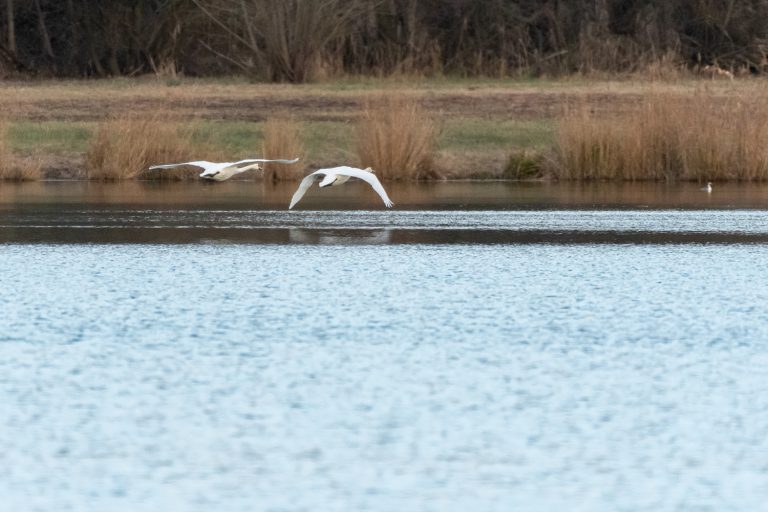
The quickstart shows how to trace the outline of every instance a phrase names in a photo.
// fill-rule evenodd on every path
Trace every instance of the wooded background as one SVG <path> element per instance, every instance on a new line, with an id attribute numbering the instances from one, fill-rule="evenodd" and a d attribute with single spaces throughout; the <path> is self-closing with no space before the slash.
<path id="1" fill-rule="evenodd" d="M 299 82 L 345 74 L 386 75 L 393 73 L 428 75 L 451 74 L 470 76 L 549 76 L 573 73 L 641 71 L 657 64 L 692 68 L 710 64 L 736 71 L 759 73 L 768 72 L 768 0 L 258 0 L 0 0 L 0 76 L 20 75 L 74 77 L 128 76 L 140 74 L 207 76 L 245 74 L 255 80 Z"/>

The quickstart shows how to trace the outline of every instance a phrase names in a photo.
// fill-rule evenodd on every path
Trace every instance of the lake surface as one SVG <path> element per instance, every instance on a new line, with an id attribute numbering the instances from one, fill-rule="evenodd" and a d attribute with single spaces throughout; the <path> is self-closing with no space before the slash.
<path id="1" fill-rule="evenodd" d="M 7 510 L 22 511 L 387 511 L 768 511 L 768 214 L 764 187 L 733 187 L 707 197 L 695 187 L 570 187 L 454 184 L 392 192 L 395 210 L 376 210 L 375 196 L 341 194 L 308 196 L 307 210 L 287 212 L 277 204 L 291 194 L 288 187 L 258 194 L 261 184 L 100 186 L 50 183 L 0 188 L 0 492 Z"/>

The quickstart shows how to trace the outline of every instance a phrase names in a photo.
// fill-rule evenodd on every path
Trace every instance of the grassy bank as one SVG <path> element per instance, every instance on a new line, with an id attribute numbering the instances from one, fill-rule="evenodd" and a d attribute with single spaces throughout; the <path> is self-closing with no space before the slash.
<path id="1" fill-rule="evenodd" d="M 763 162 L 761 138 L 767 123 L 762 80 L 680 80 L 672 82 L 589 81 L 578 79 L 556 81 L 462 80 L 360 80 L 297 86 L 257 85 L 238 80 L 183 80 L 176 86 L 139 79 L 90 82 L 42 82 L 30 85 L 0 83 L 0 106 L 7 106 L 3 151 L 26 163 L 39 162 L 46 177 L 85 177 L 85 160 L 91 161 L 91 177 L 97 177 L 96 167 L 106 166 L 115 152 L 106 142 L 125 140 L 126 150 L 118 160 L 131 163 L 128 171 L 119 163 L 107 175 L 119 177 L 141 176 L 138 168 L 159 161 L 182 159 L 240 159 L 282 150 L 302 153 L 302 166 L 291 170 L 295 174 L 316 167 L 342 164 L 379 166 L 387 179 L 480 178 L 599 180 L 691 180 L 768 179 Z M 366 106 L 385 97 L 404 98 L 419 111 L 401 119 L 380 118 L 377 125 L 366 113 Z M 151 129 L 140 128 L 132 140 L 115 125 L 111 137 L 104 133 L 105 126 L 117 119 L 151 119 L 159 107 L 163 113 Z M 410 143 L 423 135 L 428 144 L 414 159 L 403 158 L 416 149 Z M 286 134 L 287 126 L 274 121 L 289 118 L 293 135 Z M 133 159 L 132 150 L 146 146 L 141 158 Z M 362 142 L 361 134 L 379 134 Z M 104 156 L 95 159 L 99 145 Z"/>
<path id="2" fill-rule="evenodd" d="M 445 177 L 497 177 L 502 175 L 511 151 L 525 148 L 543 150 L 549 147 L 554 140 L 554 123 L 550 121 L 510 121 L 498 122 L 480 119 L 461 119 L 441 123 L 437 137 L 437 154 L 435 164 Z M 98 132 L 98 123 L 54 121 L 39 123 L 28 121 L 9 122 L 5 144 L 20 156 L 38 158 L 52 176 L 63 173 L 67 176 L 76 176 L 84 170 L 84 157 Z M 190 157 L 214 159 L 217 154 L 231 160 L 262 155 L 265 122 L 221 121 L 203 121 L 196 124 L 191 130 L 193 142 L 200 144 Z M 307 167 L 335 165 L 342 163 L 356 163 L 355 124 L 348 122 L 301 122 L 300 133 L 304 148 L 304 162 Z"/>

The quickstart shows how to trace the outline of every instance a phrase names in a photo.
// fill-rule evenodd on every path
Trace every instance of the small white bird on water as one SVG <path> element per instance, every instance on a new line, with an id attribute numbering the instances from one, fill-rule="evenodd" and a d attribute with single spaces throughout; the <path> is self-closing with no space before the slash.
<path id="1" fill-rule="evenodd" d="M 362 169 L 345 166 L 340 167 L 320 169 L 310 174 L 303 179 L 293 196 L 290 203 L 289 209 L 292 209 L 305 194 L 306 192 L 315 181 L 322 179 L 319 184 L 320 188 L 331 186 L 338 186 L 344 184 L 351 178 L 357 178 L 369 183 L 382 199 L 387 208 L 392 207 L 394 203 L 390 199 L 377 177 L 373 173 L 372 168 Z"/>
<path id="2" fill-rule="evenodd" d="M 183 166 L 196 166 L 202 168 L 203 172 L 199 175 L 201 178 L 219 181 L 227 180 L 233 176 L 253 169 L 258 170 L 262 169 L 260 163 L 269 163 L 292 164 L 298 162 L 298 158 L 292 160 L 272 159 L 248 159 L 235 162 L 224 162 L 194 161 L 179 163 L 149 166 L 149 170 L 168 169 Z"/>
<path id="3" fill-rule="evenodd" d="M 711 193 L 713 189 L 712 187 L 712 183 L 711 182 L 707 182 L 707 185 L 699 190 L 704 191 L 708 193 Z"/>

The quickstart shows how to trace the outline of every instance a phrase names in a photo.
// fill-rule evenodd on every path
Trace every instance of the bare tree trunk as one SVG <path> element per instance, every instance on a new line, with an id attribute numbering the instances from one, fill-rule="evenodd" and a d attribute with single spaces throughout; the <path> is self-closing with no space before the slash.
<path id="1" fill-rule="evenodd" d="M 69 47 L 66 52 L 69 59 L 73 58 L 77 53 L 80 48 L 77 25 L 77 21 L 73 0 L 67 0 L 68 31 Z"/>
<path id="2" fill-rule="evenodd" d="M 8 27 L 7 36 L 7 41 L 8 51 L 15 57 L 17 53 L 16 39 L 15 30 L 14 11 L 14 7 L 13 0 L 6 0 L 7 20 Z"/>
<path id="3" fill-rule="evenodd" d="M 40 5 L 40 0 L 35 0 L 35 5 L 38 17 L 38 26 L 43 47 L 46 53 L 49 57 L 54 58 L 55 56 L 51 45 L 50 38 L 45 22 L 44 15 Z"/>
<path id="4" fill-rule="evenodd" d="M 245 0 L 242 0 L 241 3 L 242 14 L 245 26 L 248 36 L 251 48 L 257 49 L 258 47 L 252 24 L 249 22 L 248 11 Z"/>
<path id="5" fill-rule="evenodd" d="M 101 64 L 94 48 L 90 42 L 89 44 L 90 48 L 91 62 L 96 71 L 98 76 L 105 76 L 106 72 Z"/>
<path id="6" fill-rule="evenodd" d="M 412 69 L 414 61 L 414 56 L 416 48 L 415 40 L 417 19 L 417 2 L 411 1 L 407 7 L 406 21 L 407 39 L 407 53 L 408 67 Z"/>
<path id="7" fill-rule="evenodd" d="M 119 64 L 116 50 L 114 47 L 110 47 L 110 52 L 108 62 L 111 74 L 116 77 L 120 76 L 121 72 Z"/>

